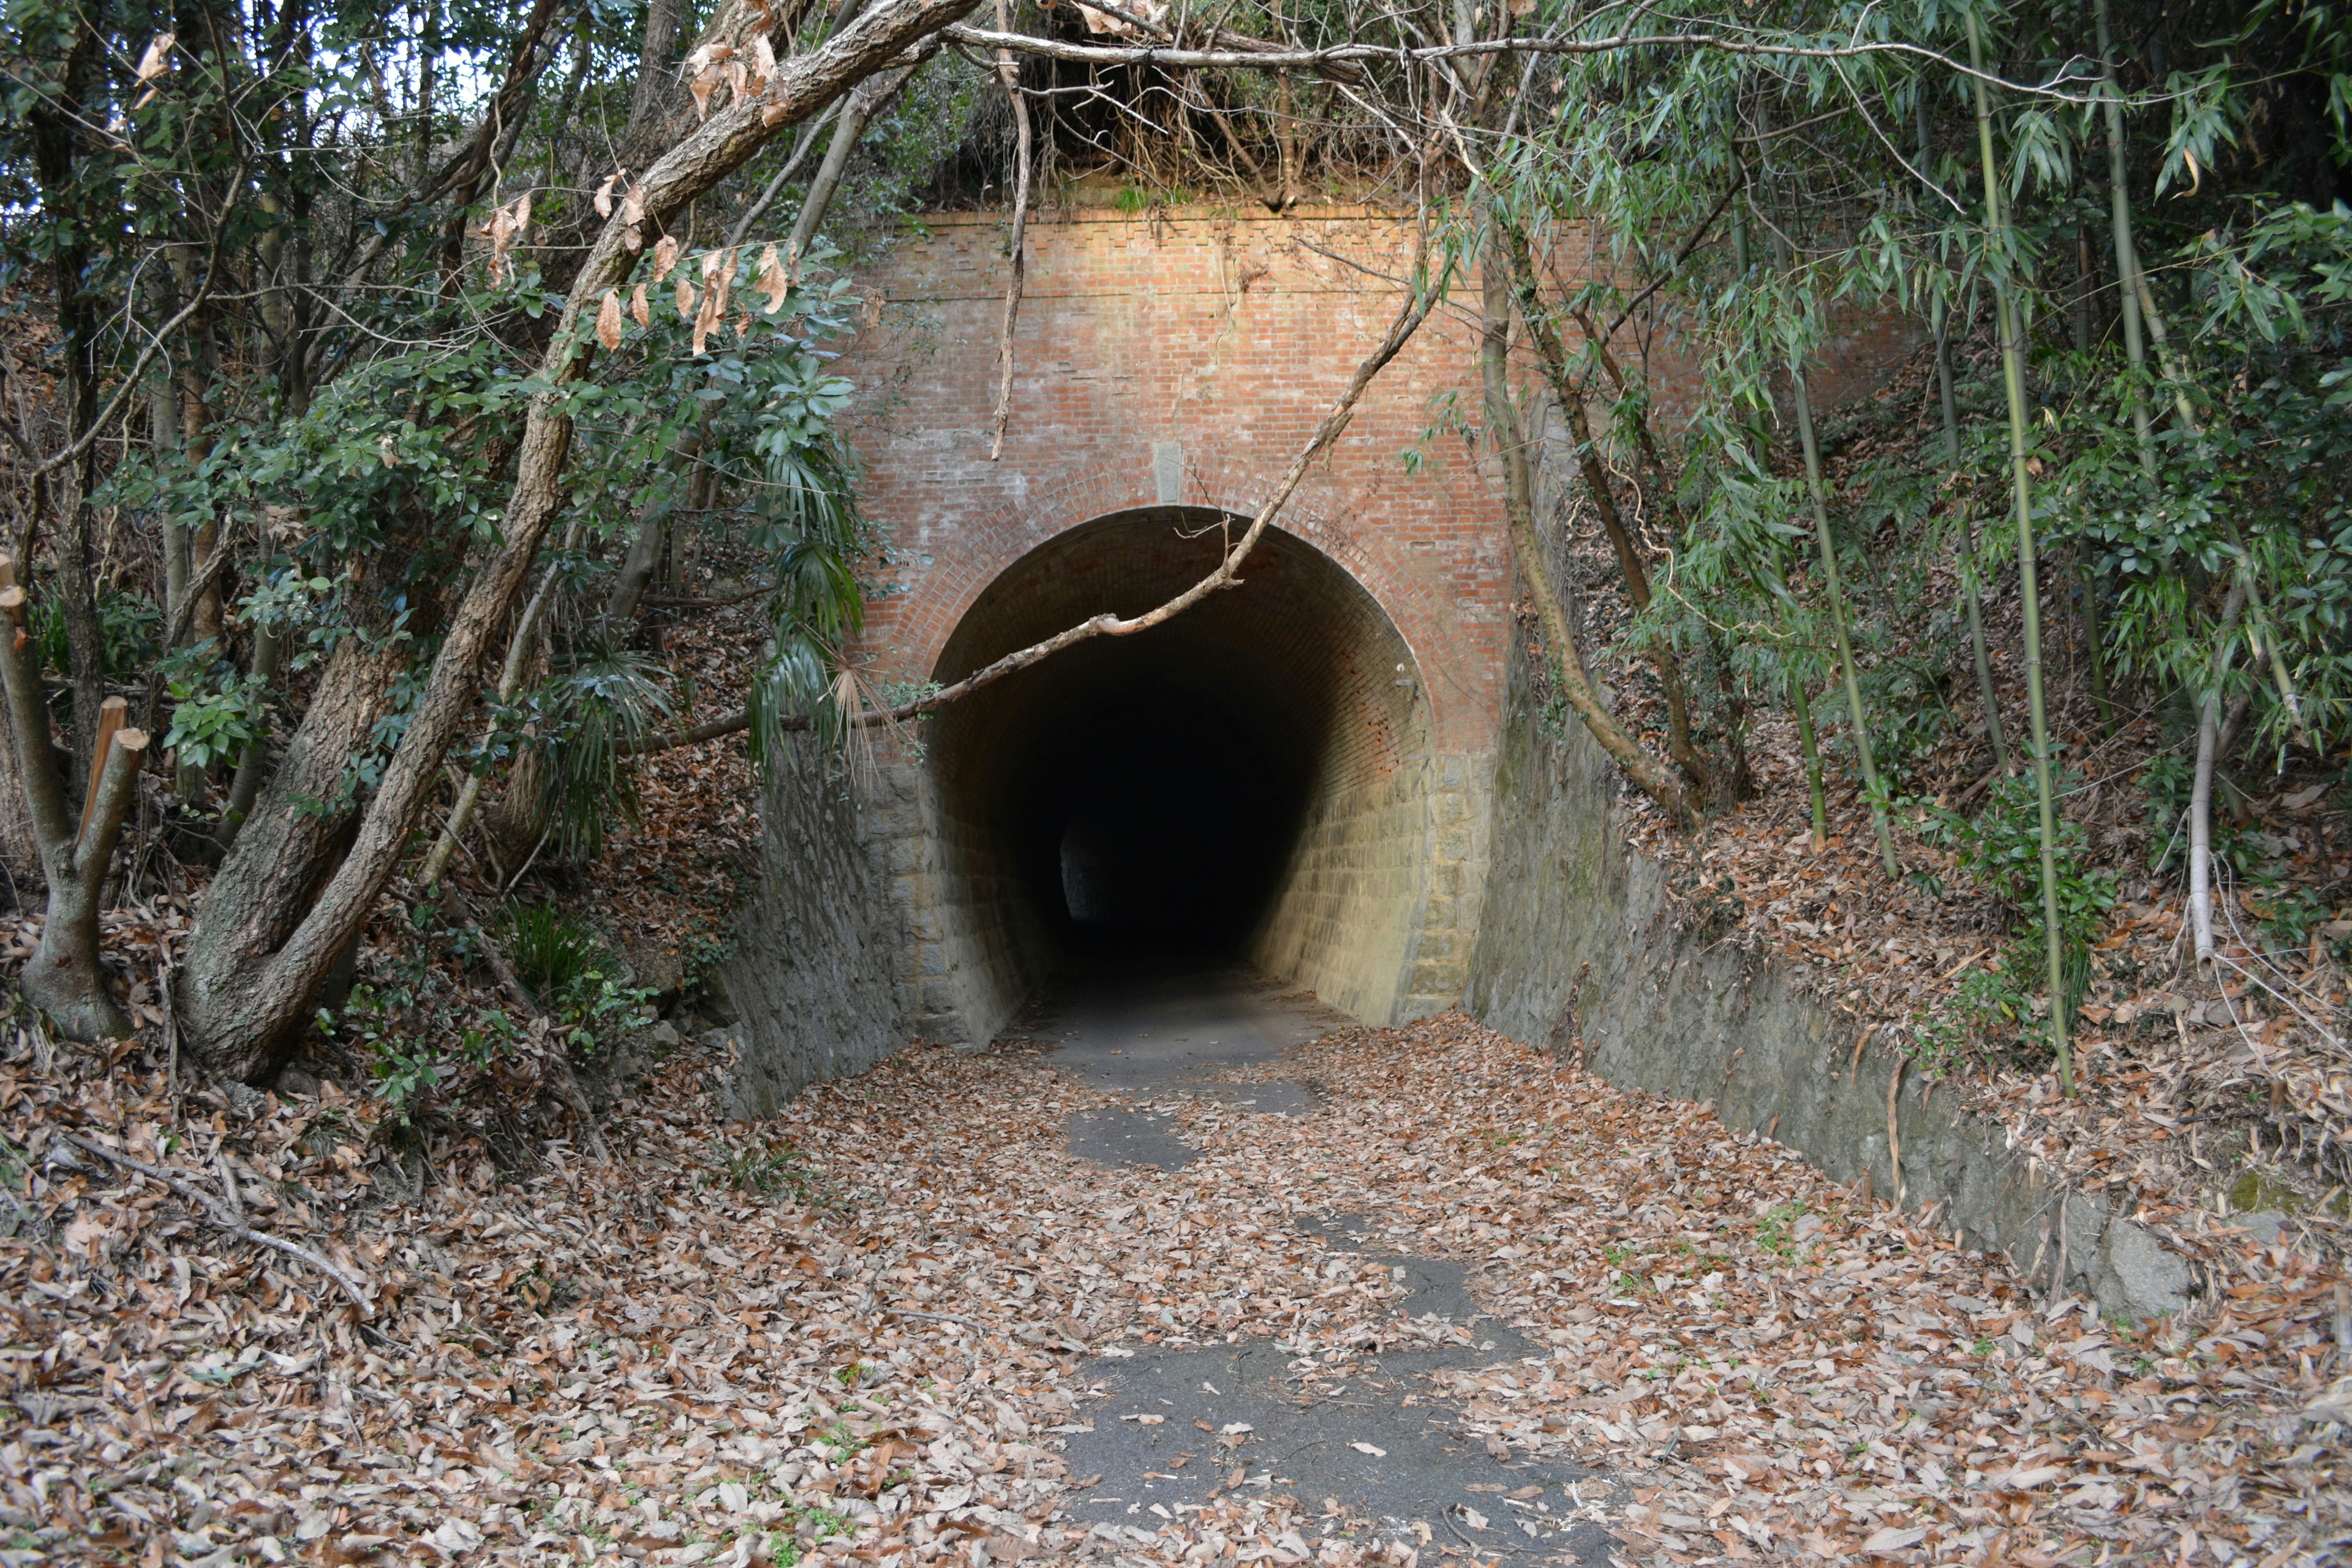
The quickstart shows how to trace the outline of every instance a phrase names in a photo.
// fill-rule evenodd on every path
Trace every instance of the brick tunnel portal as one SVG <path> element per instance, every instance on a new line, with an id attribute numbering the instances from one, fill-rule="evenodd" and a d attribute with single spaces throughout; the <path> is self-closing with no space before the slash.
<path id="1" fill-rule="evenodd" d="M 938 720 L 927 750 L 941 960 L 968 1027 L 989 1027 L 1060 965 L 1109 951 L 1184 961 L 1238 956 L 1367 1016 L 1391 1015 L 1405 989 L 1427 867 L 1432 729 L 1417 661 L 1388 614 L 1346 570 L 1304 539 L 1269 529 L 1231 587 L 1150 631 L 1079 645 L 953 706 Z M 1118 512 L 1066 530 L 1021 556 L 982 590 L 950 635 L 932 674 L 943 683 L 1105 610 L 1133 616 L 1205 575 L 1247 520 L 1202 508 L 1160 507 Z"/>

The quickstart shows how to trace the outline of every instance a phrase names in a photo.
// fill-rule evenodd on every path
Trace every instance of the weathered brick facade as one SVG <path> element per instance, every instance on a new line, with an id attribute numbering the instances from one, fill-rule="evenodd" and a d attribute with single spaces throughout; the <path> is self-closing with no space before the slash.
<path id="1" fill-rule="evenodd" d="M 846 363 L 866 392 L 856 416 L 870 512 L 887 526 L 899 552 L 893 595 L 876 606 L 866 642 L 882 668 L 927 676 L 980 590 L 1029 550 L 1069 527 L 1132 508 L 1177 503 L 1254 512 L 1394 315 L 1399 256 L 1395 223 L 1344 211 L 1280 218 L 1179 217 L 1148 221 L 1103 211 L 1033 222 L 1010 426 L 1001 460 L 986 458 L 997 384 L 1005 226 L 993 214 L 936 217 L 929 238 L 902 243 L 878 274 L 861 280 L 881 314 Z M 1459 311 L 1434 318 L 1370 392 L 1338 447 L 1312 470 L 1284 516 L 1284 526 L 1339 563 L 1387 612 L 1431 679 L 1441 750 L 1490 750 L 1497 721 L 1508 560 L 1498 512 L 1459 428 L 1429 440 L 1417 474 L 1403 460 L 1436 420 L 1455 413 L 1475 426 L 1475 328 Z"/>

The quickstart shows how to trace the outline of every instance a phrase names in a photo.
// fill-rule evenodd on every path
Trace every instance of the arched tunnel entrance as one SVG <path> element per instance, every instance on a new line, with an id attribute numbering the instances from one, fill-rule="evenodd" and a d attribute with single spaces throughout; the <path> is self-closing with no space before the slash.
<path id="1" fill-rule="evenodd" d="M 1388 614 L 1344 568 L 1303 539 L 1270 529 L 1241 572 L 1243 583 L 1139 635 L 1083 643 L 953 706 L 935 721 L 925 760 L 931 858 L 918 1031 L 937 1038 L 984 1038 L 1058 964 L 1108 954 L 1244 959 L 1369 1021 L 1396 1017 L 1407 993 L 1433 835 L 1430 715 L 1415 660 Z M 1197 509 L 1158 508 L 1115 513 L 1066 531 L 1012 563 L 980 593 L 946 642 L 933 678 L 950 682 L 1005 654 L 1108 610 L 1132 616 L 1205 575 L 1246 521 Z"/>

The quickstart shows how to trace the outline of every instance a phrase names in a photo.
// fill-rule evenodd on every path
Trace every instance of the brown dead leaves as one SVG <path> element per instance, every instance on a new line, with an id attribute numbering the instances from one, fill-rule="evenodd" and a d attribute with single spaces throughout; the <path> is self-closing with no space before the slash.
<path id="1" fill-rule="evenodd" d="M 482 1552 L 550 1563 L 615 1541 L 656 1561 L 915 1558 L 1125 1555 L 1156 1563 L 1365 1561 L 1331 1516 L 1264 1488 L 1139 1521 L 1082 1512 L 1055 1444 L 1097 1415 L 1077 1342 L 1103 1352 L 1265 1337 L 1301 1367 L 1343 1368 L 1362 1344 L 1458 1336 L 1467 1325 L 1400 1321 L 1386 1264 L 1309 1236 L 1311 1215 L 1381 1215 L 1381 1251 L 1446 1252 L 1471 1264 L 1485 1302 L 1546 1346 L 1541 1357 L 1447 1374 L 1429 1390 L 1479 1443 L 1581 1457 L 1612 1479 L 1590 1504 L 1626 1563 L 1748 1561 L 1782 1554 L 2081 1563 L 2099 1550 L 2289 1561 L 2341 1528 L 2342 1416 L 2326 1415 L 2333 1283 L 2286 1252 L 2242 1253 L 2225 1297 L 2191 1329 L 2149 1337 L 2096 1323 L 2074 1301 L 2048 1311 L 2001 1268 L 1831 1187 L 1783 1149 L 1725 1133 L 1704 1110 L 1619 1092 L 1454 1017 L 1400 1031 L 1348 1030 L 1297 1055 L 1323 1108 L 1297 1120 L 1187 1096 L 1164 1101 L 1202 1155 L 1177 1172 L 1087 1165 L 1063 1152 L 1064 1119 L 1106 1103 L 1019 1047 L 975 1058 L 918 1047 L 857 1080 L 815 1089 L 757 1130 L 718 1125 L 711 1093 L 724 1063 L 688 1048 L 614 1108 L 604 1129 L 619 1162 L 589 1169 L 558 1144 L 536 1168 L 501 1178 L 477 1152 L 436 1143 L 427 1191 L 385 1156 L 364 1100 L 197 1100 L 176 1143 L 159 1078 L 36 1076 L 21 1042 L 0 1075 L 0 1133 L 25 1162 L 1 1241 L 0 1485 L 10 1527 L 196 1561 L 215 1553 L 440 1562 Z M 194 1225 L 169 1197 L 48 1161 L 55 1124 L 101 1129 L 200 1179 L 224 1158 L 249 1205 L 369 1272 L 382 1292 L 381 1337 L 362 1337 L 331 1295 Z"/>
<path id="2" fill-rule="evenodd" d="M 527 241 L 532 200 L 532 194 L 527 190 L 507 205 L 497 208 L 475 232 L 489 246 L 488 278 L 493 288 L 504 284 L 513 274 L 509 254 L 515 244 Z"/>

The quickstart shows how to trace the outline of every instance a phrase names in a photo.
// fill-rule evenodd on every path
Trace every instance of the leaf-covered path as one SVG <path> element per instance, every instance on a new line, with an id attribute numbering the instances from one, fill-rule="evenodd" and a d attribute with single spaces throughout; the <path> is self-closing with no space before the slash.
<path id="1" fill-rule="evenodd" d="M 26 1047 L 0 1074 L 9 1160 L 0 1463 L 9 1561 L 280 1562 L 994 1563 L 1024 1558 L 1209 1563 L 1824 1560 L 2286 1563 L 2330 1558 L 2347 1540 L 2338 1286 L 2288 1253 L 2255 1250 L 2196 1323 L 2135 1336 L 1822 1179 L 1785 1149 L 1727 1132 L 1701 1108 L 1624 1093 L 1453 1016 L 1397 1031 L 1341 1026 L 1269 1059 L 1208 1063 L 1203 1082 L 1105 1088 L 1034 1041 L 969 1056 L 918 1047 L 857 1080 L 816 1089 L 758 1128 L 719 1125 L 712 1091 L 726 1064 L 684 1047 L 608 1119 L 609 1164 L 564 1154 L 505 1177 L 478 1154 L 446 1151 L 421 1191 L 362 1161 L 363 1110 L 350 1100 L 190 1101 L 175 1144 L 163 1079 L 37 1070 Z M 69 1128 L 215 1191 L 226 1168 L 257 1226 L 304 1240 L 365 1274 L 378 1300 L 364 1326 L 314 1274 L 194 1220 L 181 1198 L 72 1150 Z M 1273 1440 L 1291 1418 L 1408 1426 L 1444 1471 L 1415 1516 L 1383 1511 L 1380 1454 L 1305 1456 Z M 1069 1149 L 1073 1117 L 1149 1110 L 1191 1158 L 1108 1164 Z M 1219 1356 L 1258 1379 L 1249 1390 L 1191 1373 Z M 1213 1386 L 1197 1412 L 1173 1398 L 1172 1374 Z"/>

